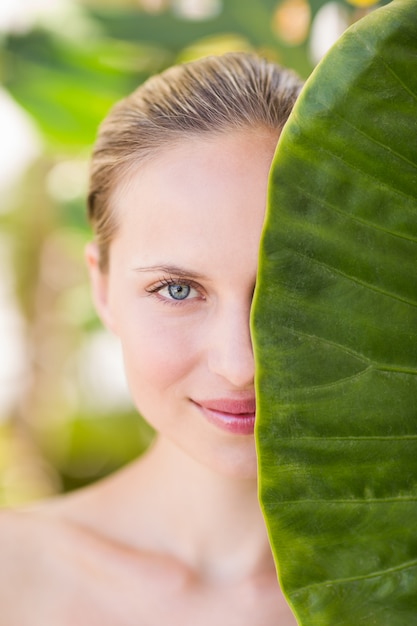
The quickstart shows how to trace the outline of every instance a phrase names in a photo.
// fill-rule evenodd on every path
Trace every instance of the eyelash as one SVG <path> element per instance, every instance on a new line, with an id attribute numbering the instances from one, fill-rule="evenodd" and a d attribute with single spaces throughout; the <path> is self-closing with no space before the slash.
<path id="1" fill-rule="evenodd" d="M 200 293 L 203 299 L 202 290 L 200 286 L 191 280 L 187 280 L 183 278 L 178 278 L 170 277 L 161 279 L 158 283 L 146 289 L 147 292 L 150 296 L 155 295 L 159 297 L 163 303 L 174 306 L 183 305 L 187 303 L 189 304 L 196 298 L 187 298 L 175 300 L 174 298 L 169 298 L 164 296 L 160 296 L 159 293 L 163 288 L 176 285 L 180 285 L 187 286 L 195 290 Z"/>

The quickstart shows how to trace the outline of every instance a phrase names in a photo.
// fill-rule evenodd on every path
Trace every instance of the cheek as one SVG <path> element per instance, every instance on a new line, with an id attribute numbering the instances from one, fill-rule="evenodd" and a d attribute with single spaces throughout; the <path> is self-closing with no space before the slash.
<path id="1" fill-rule="evenodd" d="M 187 381 L 189 376 L 197 365 L 200 352 L 191 327 L 177 319 L 175 324 L 170 320 L 159 320 L 157 316 L 141 316 L 133 323 L 125 320 L 122 326 L 124 331 L 120 338 L 122 345 L 126 374 L 131 392 L 137 405 L 142 405 L 142 398 L 147 398 L 155 393 L 162 394 Z"/>

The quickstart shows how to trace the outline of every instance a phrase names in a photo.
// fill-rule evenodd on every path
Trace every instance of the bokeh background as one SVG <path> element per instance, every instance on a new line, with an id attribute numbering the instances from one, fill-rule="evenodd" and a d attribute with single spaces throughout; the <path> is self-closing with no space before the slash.
<path id="1" fill-rule="evenodd" d="M 182 0 L 0 0 L 0 505 L 12 506 L 86 485 L 130 461 L 144 450 L 152 438 L 152 431 L 132 408 L 124 379 L 119 348 L 115 339 L 101 328 L 92 307 L 83 255 L 90 233 L 84 212 L 89 155 L 97 127 L 113 103 L 152 74 L 172 64 L 231 50 L 253 50 L 294 69 L 306 79 L 319 59 L 350 24 L 389 0 Z"/>

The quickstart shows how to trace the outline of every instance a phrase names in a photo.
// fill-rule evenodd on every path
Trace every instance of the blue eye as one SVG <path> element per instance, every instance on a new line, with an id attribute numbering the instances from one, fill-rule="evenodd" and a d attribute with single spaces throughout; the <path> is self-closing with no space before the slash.
<path id="1" fill-rule="evenodd" d="M 182 300 L 186 299 L 189 295 L 191 290 L 191 286 L 184 284 L 172 284 L 167 286 L 168 292 L 171 297 L 176 300 Z"/>
<path id="2" fill-rule="evenodd" d="M 202 289 L 199 285 L 195 285 L 191 279 L 187 280 L 180 278 L 169 277 L 167 278 L 162 278 L 158 283 L 151 286 L 146 289 L 149 295 L 154 295 L 160 299 L 172 305 L 200 300 L 205 300 Z"/>

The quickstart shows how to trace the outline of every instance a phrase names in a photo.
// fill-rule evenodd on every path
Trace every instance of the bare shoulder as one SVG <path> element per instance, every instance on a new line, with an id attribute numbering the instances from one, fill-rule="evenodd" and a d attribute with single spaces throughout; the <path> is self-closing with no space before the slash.
<path id="1" fill-rule="evenodd" d="M 6 534 L 20 541 L 26 564 L 40 563 L 36 550 L 42 553 L 42 567 L 48 566 L 43 578 L 54 585 L 57 615 L 61 607 L 62 589 L 71 587 L 73 603 L 66 590 L 65 610 L 68 615 L 77 606 L 83 605 L 83 618 L 89 614 L 89 624 L 119 623 L 128 626 L 139 623 L 148 626 L 160 626 L 163 622 L 174 626 L 210 626 L 214 623 L 224 626 L 297 626 L 279 590 L 274 571 L 239 581 L 209 581 L 177 559 L 165 553 L 135 548 L 72 519 L 68 507 L 52 503 L 29 513 L 6 513 L 0 516 L 0 530 L 7 527 Z M 32 604 L 38 603 L 42 589 L 35 589 Z M 59 559 L 59 569 L 54 566 L 53 559 Z M 19 539 L 14 529 L 20 526 Z M 25 544 L 25 537 L 33 539 Z M 27 551 L 31 545 L 32 557 Z M 18 623 L 26 624 L 23 619 Z"/>
<path id="2" fill-rule="evenodd" d="M 110 513 L 106 516 L 106 511 L 94 506 L 94 492 L 78 493 L 46 502 L 32 511 L 38 518 L 42 518 L 52 525 L 56 524 L 65 528 L 67 532 L 75 542 L 81 542 L 84 546 L 88 545 L 91 551 L 102 556 L 103 560 L 111 567 L 123 570 L 129 575 L 134 573 L 137 583 L 142 582 L 148 586 L 155 582 L 173 587 L 184 586 L 190 577 L 190 571 L 177 560 L 165 554 L 145 549 L 139 549 L 120 538 L 116 530 L 112 531 L 111 517 Z"/>
<path id="3" fill-rule="evenodd" d="M 139 623 L 148 626 L 159 626 L 165 622 L 173 626 L 211 626 L 215 623 L 222 626 L 296 626 L 296 622 L 278 586 L 275 571 L 271 570 L 239 580 L 209 580 L 179 559 L 147 542 L 147 537 L 136 537 L 143 532 L 137 519 L 135 542 L 129 541 L 117 528 L 118 520 L 114 504 L 109 508 L 109 498 L 106 490 L 100 486 L 55 499 L 33 508 L 24 521 L 28 528 L 33 523 L 44 538 L 48 536 L 48 544 L 55 547 L 50 559 L 59 554 L 61 559 L 71 560 L 74 580 L 78 578 L 78 570 L 80 566 L 85 573 L 92 573 L 94 582 L 82 588 L 90 590 L 106 608 L 106 613 L 117 615 L 122 605 L 126 621 L 120 620 L 121 624 Z M 97 580 L 100 584 L 99 594 L 96 586 Z"/>

